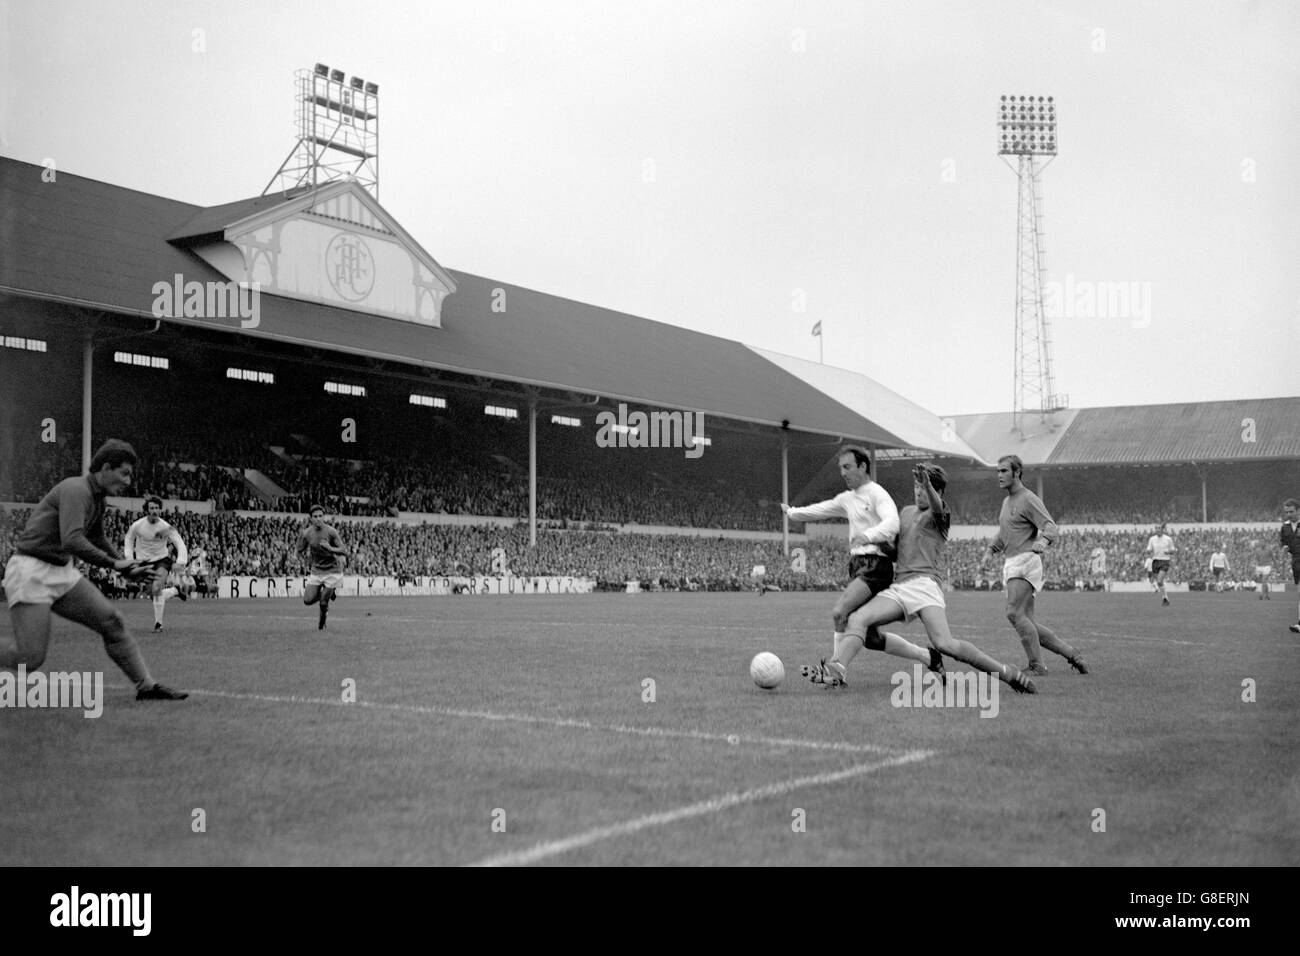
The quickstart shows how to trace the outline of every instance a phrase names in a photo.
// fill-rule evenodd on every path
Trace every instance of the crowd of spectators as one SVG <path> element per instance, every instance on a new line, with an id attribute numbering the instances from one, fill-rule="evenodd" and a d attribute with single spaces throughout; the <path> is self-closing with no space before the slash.
<path id="1" fill-rule="evenodd" d="M 528 512 L 527 449 L 520 449 L 518 425 L 444 423 L 441 429 L 367 426 L 368 444 L 343 444 L 337 434 L 292 424 L 284 411 L 277 417 L 230 413 L 242 424 L 234 431 L 213 407 L 196 419 L 219 427 L 195 427 L 194 409 L 184 403 L 160 402 L 129 393 L 96 415 L 95 443 L 111 434 L 132 441 L 142 455 L 132 495 L 212 502 L 216 509 L 300 513 L 319 501 L 334 515 L 383 517 L 401 512 L 523 518 Z M 740 455 L 733 462 L 714 456 L 685 468 L 680 452 L 642 450 L 600 455 L 589 446 L 589 435 L 551 440 L 538 459 L 537 508 L 540 519 L 734 530 L 777 531 L 782 527 L 775 468 Z M 1141 482 L 1107 469 L 1094 474 L 1052 471 L 1045 476 L 1046 503 L 1060 524 L 1111 524 L 1197 521 L 1201 518 L 1199 493 L 1189 493 L 1188 476 L 1175 469 L 1153 469 Z M 62 431 L 57 443 L 34 443 L 16 450 L 11 475 L 13 500 L 35 502 L 60 478 L 80 472 L 80 436 Z M 1211 481 L 1210 520 L 1271 520 L 1278 516 L 1271 483 L 1260 479 L 1264 472 L 1226 470 Z M 956 524 L 988 525 L 996 522 L 1003 498 L 990 472 L 956 475 L 946 494 Z M 881 479 L 900 506 L 910 501 L 910 476 L 898 465 L 885 463 Z M 283 494 L 263 493 L 244 472 L 261 471 Z M 804 493 L 829 498 L 841 488 L 833 483 Z"/>
<path id="2" fill-rule="evenodd" d="M 541 530 L 535 548 L 529 548 L 526 527 L 419 525 L 378 522 L 338 522 L 349 556 L 349 573 L 411 577 L 493 574 L 502 555 L 510 572 L 520 576 L 553 575 L 588 577 L 611 587 L 635 580 L 650 588 L 729 590 L 753 587 L 752 568 L 765 566 L 765 582 L 786 589 L 832 589 L 844 586 L 848 559 L 845 542 L 836 539 L 803 542 L 803 570 L 793 570 L 791 559 L 782 555 L 779 541 L 581 531 Z M 166 515 L 192 550 L 202 548 L 219 575 L 281 576 L 304 573 L 305 567 L 296 549 L 304 518 L 283 516 L 240 517 L 229 512 L 206 515 L 178 512 Z M 1065 588 L 1079 582 L 1144 580 L 1147 532 L 1065 532 L 1046 554 L 1047 578 Z M 1256 580 L 1256 566 L 1272 565 L 1279 581 L 1286 570 L 1275 533 L 1241 529 L 1198 529 L 1177 533 L 1170 580 L 1176 582 L 1208 579 L 1210 555 L 1222 547 L 1229 557 L 1229 580 Z M 944 571 L 953 586 L 972 587 L 999 579 L 1000 561 L 984 562 L 988 540 L 950 540 L 943 553 Z M 0 511 L 0 560 L 7 560 L 15 533 L 25 523 L 29 510 Z M 104 530 L 110 541 L 121 542 L 135 514 L 109 509 Z M 1106 552 L 1106 572 L 1093 571 L 1093 553 L 1098 547 Z"/>

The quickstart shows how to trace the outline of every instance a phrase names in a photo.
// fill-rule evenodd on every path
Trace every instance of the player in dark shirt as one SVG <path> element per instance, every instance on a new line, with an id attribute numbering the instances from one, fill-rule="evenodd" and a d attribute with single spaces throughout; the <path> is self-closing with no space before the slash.
<path id="1" fill-rule="evenodd" d="M 1291 560 L 1291 567 L 1294 585 L 1300 586 L 1300 503 L 1295 499 L 1287 499 L 1284 503 L 1284 521 L 1280 533 L 1280 546 L 1289 552 Z M 1298 611 L 1297 623 L 1289 626 L 1289 631 L 1300 634 L 1300 611 Z"/>
<path id="2" fill-rule="evenodd" d="M 343 556 L 347 555 L 337 530 L 324 522 L 324 507 L 315 504 L 310 510 L 311 523 L 301 532 L 298 544 L 298 553 L 308 553 L 310 560 L 310 570 L 304 593 L 304 604 L 309 605 L 320 602 L 318 629 L 325 629 L 329 606 L 343 577 Z"/>
<path id="3" fill-rule="evenodd" d="M 1020 669 L 1002 664 L 967 641 L 952 636 L 946 617 L 946 605 L 941 586 L 942 576 L 939 554 L 947 539 L 951 516 L 941 494 L 946 485 L 946 474 L 940 466 L 918 465 L 914 471 L 914 504 L 901 511 L 895 581 L 850 617 L 845 643 L 833 659 L 809 675 L 812 682 L 843 687 L 847 665 L 862 647 L 896 653 L 886 647 L 887 639 L 898 635 L 879 634 L 878 627 L 889 623 L 920 618 L 933 649 L 995 676 L 1020 693 L 1037 693 L 1034 684 Z"/>
<path id="4" fill-rule="evenodd" d="M 136 686 L 138 700 L 178 700 L 188 697 L 154 681 L 123 619 L 105 596 L 73 565 L 73 558 L 138 579 L 153 575 L 149 564 L 123 558 L 103 536 L 104 498 L 120 494 L 129 487 L 138 457 L 130 444 L 110 438 L 97 452 L 91 462 L 88 476 L 64 478 L 42 499 L 15 540 L 15 551 L 5 568 L 4 585 L 14 631 L 13 640 L 0 637 L 0 668 L 40 668 L 47 654 L 53 613 L 97 631 L 102 637 L 106 652 Z"/>
<path id="5" fill-rule="evenodd" d="M 1035 594 L 1044 587 L 1043 551 L 1059 536 L 1059 528 L 1041 500 L 1022 483 L 1023 462 L 1017 455 L 1005 455 L 998 460 L 997 469 L 998 485 L 1007 493 L 1000 510 L 999 531 L 986 554 L 986 561 L 1001 553 L 1004 558 L 1003 578 L 1006 591 L 1006 617 L 1019 636 L 1027 658 L 1026 671 L 1037 676 L 1049 673 L 1041 661 L 1041 647 L 1066 658 L 1072 669 L 1087 675 L 1089 669 L 1080 652 L 1035 618 Z"/>

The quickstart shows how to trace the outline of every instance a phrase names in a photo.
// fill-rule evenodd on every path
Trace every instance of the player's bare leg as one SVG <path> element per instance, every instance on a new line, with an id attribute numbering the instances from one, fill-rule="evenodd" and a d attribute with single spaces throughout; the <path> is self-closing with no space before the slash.
<path id="1" fill-rule="evenodd" d="M 51 628 L 51 606 L 42 604 L 20 603 L 9 608 L 14 631 L 13 639 L 0 637 L 0 669 L 14 669 L 21 665 L 32 669 L 40 667 L 47 654 Z"/>
<path id="2" fill-rule="evenodd" d="M 1051 630 L 1035 619 L 1035 597 L 1031 590 L 1027 603 L 1026 612 L 1031 622 L 1037 631 L 1041 647 L 1045 648 L 1065 658 L 1080 673 L 1088 673 L 1087 666 L 1078 650 L 1062 640 Z"/>
<path id="3" fill-rule="evenodd" d="M 1023 578 L 1010 578 L 1006 584 L 1007 603 L 1006 614 L 1009 621 L 1018 634 L 1028 661 L 1027 668 L 1031 673 L 1046 673 L 1041 663 L 1041 648 L 1039 632 L 1033 621 L 1029 610 L 1034 594 L 1032 583 Z"/>
<path id="4" fill-rule="evenodd" d="M 159 567 L 155 572 L 151 581 L 150 588 L 155 620 L 154 631 L 161 631 L 166 599 L 170 596 L 175 596 L 175 589 L 166 587 L 167 573 L 163 568 Z M 172 591 L 169 596 L 168 591 Z"/>
<path id="5" fill-rule="evenodd" d="M 322 589 L 320 585 L 307 585 L 304 590 L 303 604 L 309 606 L 315 603 L 321 599 L 321 591 Z"/>
<path id="6" fill-rule="evenodd" d="M 832 652 L 832 658 L 837 656 L 844 642 L 845 634 L 850 616 L 872 598 L 873 592 L 869 585 L 860 578 L 854 576 L 845 588 L 833 609 L 833 622 L 834 628 Z"/>
<path id="7" fill-rule="evenodd" d="M 824 662 L 820 681 L 813 682 L 834 683 L 825 679 L 828 673 L 832 678 L 837 674 L 841 683 L 852 660 L 864 647 L 923 663 L 933 671 L 943 676 L 942 662 L 938 653 L 915 645 L 895 633 L 881 633 L 877 626 L 903 620 L 905 615 L 901 607 L 889 598 L 873 598 L 867 605 L 852 614 L 846 625 L 846 631 L 837 641 L 835 653 L 829 662 Z"/>
<path id="8" fill-rule="evenodd" d="M 954 638 L 951 633 L 944 609 L 936 605 L 919 609 L 918 615 L 925 627 L 929 640 L 940 653 L 969 664 L 978 669 L 996 676 L 1017 691 L 1023 693 L 1037 693 L 1034 684 L 1020 669 L 1001 663 L 967 641 Z"/>
<path id="9" fill-rule="evenodd" d="M 155 685 L 136 643 L 130 634 L 121 615 L 103 595 L 86 580 L 82 579 L 52 605 L 53 612 L 69 620 L 83 625 L 99 633 L 109 656 L 140 691 L 147 691 Z"/>

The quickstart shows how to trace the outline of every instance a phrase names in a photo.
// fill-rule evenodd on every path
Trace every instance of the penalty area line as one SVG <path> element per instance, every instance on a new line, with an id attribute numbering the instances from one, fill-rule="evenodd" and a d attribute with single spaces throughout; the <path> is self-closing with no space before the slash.
<path id="1" fill-rule="evenodd" d="M 682 820 L 720 812 L 729 808 L 781 795 L 802 788 L 832 784 L 887 768 L 922 761 L 933 755 L 934 751 L 914 750 L 897 756 L 870 763 L 856 765 L 843 770 L 806 776 L 716 797 L 672 810 L 643 816 L 622 823 L 597 828 L 562 839 L 540 843 L 526 850 L 495 855 L 470 864 L 476 867 L 523 866 L 606 840 L 629 835 L 648 828 L 667 825 Z"/>
<path id="2" fill-rule="evenodd" d="M 299 704 L 365 709 L 390 712 L 565 728 L 639 736 L 703 741 L 737 746 L 741 744 L 859 754 L 898 755 L 904 752 L 899 749 L 877 745 L 789 738 L 778 738 L 654 727 L 642 727 L 618 724 L 601 724 L 574 718 L 560 718 L 408 704 L 363 701 L 345 702 L 339 699 L 284 695 L 271 695 L 190 688 L 189 693 L 199 696 L 270 703 Z"/>

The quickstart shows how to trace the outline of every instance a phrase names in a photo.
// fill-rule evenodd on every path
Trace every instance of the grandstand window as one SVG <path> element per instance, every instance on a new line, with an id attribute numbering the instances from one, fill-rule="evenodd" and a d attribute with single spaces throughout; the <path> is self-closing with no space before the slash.
<path id="1" fill-rule="evenodd" d="M 143 354 L 118 351 L 114 353 L 114 361 L 121 364 L 150 368 L 167 370 L 170 366 L 168 358 Z"/>
<path id="2" fill-rule="evenodd" d="M 577 418 L 563 416 L 557 415 L 553 415 L 551 419 L 551 423 L 572 427 L 581 427 L 581 420 Z"/>
<path id="3" fill-rule="evenodd" d="M 275 380 L 274 373 L 232 367 L 228 367 L 226 371 L 226 377 L 230 379 L 254 382 L 264 384 L 274 384 Z"/>
<path id="4" fill-rule="evenodd" d="M 487 405 L 485 408 L 485 414 L 512 419 L 517 419 L 519 414 L 517 409 L 501 406 Z"/>
<path id="5" fill-rule="evenodd" d="M 324 383 L 324 390 L 332 394 L 345 395 L 359 397 L 366 397 L 367 392 L 364 386 L 333 382 L 328 381 Z"/>
<path id="6" fill-rule="evenodd" d="M 447 407 L 446 399 L 439 397 L 415 393 L 411 393 L 409 399 L 410 404 L 442 409 Z"/>
<path id="7" fill-rule="evenodd" d="M 43 340 L 26 338 L 14 336 L 3 336 L 3 343 L 4 347 L 21 350 L 26 350 L 42 352 L 47 352 L 47 343 Z"/>

